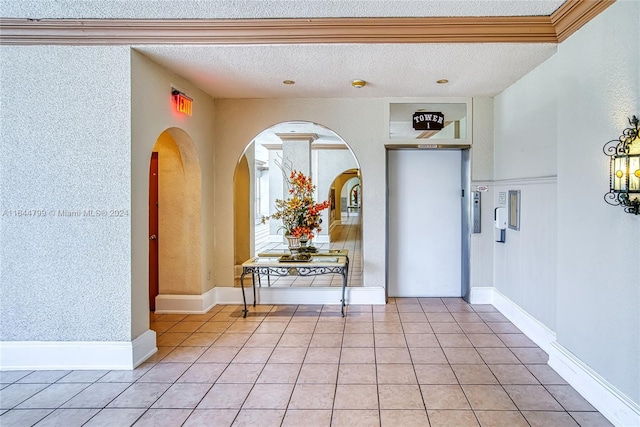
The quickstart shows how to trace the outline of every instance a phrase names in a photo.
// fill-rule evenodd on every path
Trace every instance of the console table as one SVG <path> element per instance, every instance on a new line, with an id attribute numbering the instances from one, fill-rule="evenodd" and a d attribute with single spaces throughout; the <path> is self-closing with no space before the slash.
<path id="1" fill-rule="evenodd" d="M 253 306 L 256 307 L 256 284 L 255 276 L 265 274 L 268 276 L 272 275 L 281 276 L 295 275 L 302 276 L 312 276 L 328 274 L 340 274 L 342 277 L 342 288 L 341 313 L 344 318 L 345 296 L 349 265 L 349 257 L 341 252 L 332 253 L 312 254 L 311 261 L 291 261 L 283 262 L 279 261 L 279 256 L 273 257 L 264 257 L 258 256 L 247 261 L 242 264 L 242 273 L 240 279 L 244 304 L 243 317 L 246 317 L 248 312 L 244 287 L 244 277 L 248 274 L 252 274 L 253 300 Z"/>

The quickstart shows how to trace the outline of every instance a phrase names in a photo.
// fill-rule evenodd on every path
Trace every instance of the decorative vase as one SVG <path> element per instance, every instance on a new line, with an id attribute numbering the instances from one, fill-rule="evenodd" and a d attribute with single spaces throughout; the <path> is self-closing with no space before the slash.
<path id="1" fill-rule="evenodd" d="M 293 252 L 293 251 L 297 250 L 300 246 L 300 239 L 301 238 L 290 235 L 285 235 L 286 240 L 287 238 L 289 250 Z"/>
<path id="2" fill-rule="evenodd" d="M 301 236 L 299 240 L 300 242 L 300 246 L 303 247 L 307 247 L 307 245 L 309 241 L 308 237 L 303 235 L 304 236 Z"/>

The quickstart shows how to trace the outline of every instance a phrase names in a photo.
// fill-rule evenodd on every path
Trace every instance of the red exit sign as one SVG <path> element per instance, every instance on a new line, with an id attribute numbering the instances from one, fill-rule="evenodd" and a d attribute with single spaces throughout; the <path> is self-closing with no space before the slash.
<path id="1" fill-rule="evenodd" d="M 192 114 L 192 110 L 193 100 L 187 96 L 183 93 L 176 90 L 172 91 L 172 96 L 176 106 L 176 111 L 191 116 Z"/>

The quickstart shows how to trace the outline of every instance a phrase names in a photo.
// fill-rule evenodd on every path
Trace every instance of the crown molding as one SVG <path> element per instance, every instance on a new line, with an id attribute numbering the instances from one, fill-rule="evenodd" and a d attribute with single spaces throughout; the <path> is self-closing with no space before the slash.
<path id="1" fill-rule="evenodd" d="M 40 19 L 0 18 L 0 44 L 9 45 L 115 45 L 182 44 L 213 45 L 263 44 L 397 43 L 558 43 L 566 38 L 616 0 L 567 0 L 552 16 L 447 17 L 367 18 L 261 19 Z"/>

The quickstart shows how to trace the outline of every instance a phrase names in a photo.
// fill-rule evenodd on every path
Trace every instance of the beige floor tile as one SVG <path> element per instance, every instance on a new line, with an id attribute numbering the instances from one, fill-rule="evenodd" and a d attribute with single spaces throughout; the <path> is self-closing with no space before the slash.
<path id="1" fill-rule="evenodd" d="M 52 384 L 35 394 L 31 397 L 16 406 L 17 409 L 46 409 L 57 408 L 89 386 L 91 384 L 83 383 L 70 383 L 68 384 Z"/>
<path id="2" fill-rule="evenodd" d="M 377 364 L 377 378 L 379 384 L 417 384 L 416 375 L 412 364 Z"/>
<path id="3" fill-rule="evenodd" d="M 474 427 L 479 425 L 473 412 L 468 410 L 428 410 L 428 414 L 431 427 Z"/>
<path id="4" fill-rule="evenodd" d="M 374 334 L 351 334 L 345 333 L 343 338 L 343 342 L 342 347 L 356 347 L 360 348 L 367 347 L 374 347 Z"/>
<path id="5" fill-rule="evenodd" d="M 309 347 L 313 348 L 320 347 L 341 347 L 342 343 L 343 334 L 319 333 L 321 334 L 313 334 Z"/>
<path id="6" fill-rule="evenodd" d="M 209 333 L 221 333 L 225 332 L 232 323 L 228 321 L 223 322 L 217 321 L 208 321 L 201 326 L 196 332 Z"/>
<path id="7" fill-rule="evenodd" d="M 199 359 L 202 354 L 206 351 L 207 347 L 189 347 L 182 345 L 184 346 L 177 347 L 163 358 L 161 362 L 175 362 L 192 363 Z"/>
<path id="8" fill-rule="evenodd" d="M 239 411 L 236 409 L 195 409 L 187 419 L 183 426 L 186 427 L 200 427 L 205 426 L 226 427 L 230 427 Z"/>
<path id="9" fill-rule="evenodd" d="M 330 410 L 287 410 L 281 427 L 299 427 L 303 426 L 308 427 L 329 427 L 331 423 L 332 411 Z"/>
<path id="10" fill-rule="evenodd" d="M 350 364 L 357 363 L 363 363 L 367 364 L 376 362 L 375 355 L 375 349 L 372 347 L 368 347 L 366 348 L 342 348 L 341 353 L 340 359 L 340 363 Z"/>
<path id="11" fill-rule="evenodd" d="M 10 409 L 30 398 L 44 389 L 49 385 L 47 384 L 12 384 L 0 390 L 0 409 Z"/>
<path id="12" fill-rule="evenodd" d="M 40 427 L 52 427 L 56 426 L 75 427 L 79 427 L 83 425 L 91 418 L 98 413 L 100 409 L 95 408 L 91 409 L 85 409 L 56 409 L 48 415 L 37 424 Z"/>
<path id="13" fill-rule="evenodd" d="M 235 322 L 224 332 L 225 334 L 232 333 L 237 333 L 250 334 L 255 332 L 261 324 L 257 322 Z"/>
<path id="14" fill-rule="evenodd" d="M 444 364 L 449 363 L 442 349 L 438 347 L 439 348 L 411 348 L 409 349 L 413 364 Z"/>
<path id="15" fill-rule="evenodd" d="M 233 333 L 225 332 L 214 342 L 213 347 L 230 347 L 243 346 L 247 342 L 251 335 L 246 333 Z"/>
<path id="16" fill-rule="evenodd" d="M 278 384 L 285 384 L 290 383 L 292 384 L 296 382 L 302 365 L 300 364 L 279 364 L 267 363 L 259 376 L 257 383 Z"/>
<path id="17" fill-rule="evenodd" d="M 296 384 L 288 408 L 293 409 L 332 409 L 333 405 L 336 385 L 332 384 Z"/>
<path id="18" fill-rule="evenodd" d="M 338 376 L 338 384 L 377 384 L 376 366 L 375 364 L 340 364 Z"/>
<path id="19" fill-rule="evenodd" d="M 470 365 L 451 365 L 452 368 L 460 384 L 498 384 L 498 381 L 490 369 L 485 365 L 474 364 Z"/>
<path id="20" fill-rule="evenodd" d="M 563 407 L 567 411 L 586 412 L 597 410 L 573 388 L 569 385 L 548 385 L 545 386 L 547 390 Z"/>
<path id="21" fill-rule="evenodd" d="M 244 409 L 286 409 L 290 399 L 295 384 L 256 384 L 253 388 L 242 407 Z"/>
<path id="22" fill-rule="evenodd" d="M 458 324 L 453 322 L 449 323 L 445 323 L 441 322 L 437 323 L 433 322 L 430 325 L 434 333 L 446 334 L 451 333 L 463 333 L 462 329 L 458 325 Z"/>
<path id="23" fill-rule="evenodd" d="M 198 360 L 198 363 L 230 363 L 240 350 L 243 347 L 239 346 L 233 347 L 211 347 L 205 351 L 202 355 Z"/>
<path id="24" fill-rule="evenodd" d="M 129 382 L 131 383 L 136 381 L 156 364 L 150 363 L 143 363 L 137 367 L 133 370 L 121 370 L 111 371 L 104 376 L 99 379 L 98 382 Z"/>
<path id="25" fill-rule="evenodd" d="M 10 410 L 4 413 L 0 416 L 0 425 L 14 426 L 18 427 L 27 426 L 33 426 L 53 411 L 53 409 L 23 409 L 19 410 L 13 409 L 15 410 Z"/>
<path id="26" fill-rule="evenodd" d="M 476 348 L 476 349 L 484 361 L 488 364 L 521 364 L 520 360 L 512 353 L 510 349 L 504 347 L 502 348 Z"/>
<path id="27" fill-rule="evenodd" d="M 432 348 L 436 347 L 439 348 L 440 344 L 435 334 L 426 334 L 405 334 L 405 337 L 408 347 L 413 348 Z"/>
<path id="28" fill-rule="evenodd" d="M 523 411 L 561 411 L 562 407 L 548 391 L 542 385 L 505 385 L 504 388 L 520 410 Z"/>
<path id="29" fill-rule="evenodd" d="M 523 416 L 519 411 L 475 411 L 475 415 L 479 421 L 481 426 L 500 427 L 527 427 L 529 425 Z"/>
<path id="30" fill-rule="evenodd" d="M 532 427 L 547 427 L 551 426 L 556 427 L 577 427 L 578 425 L 572 417 L 568 413 L 564 412 L 534 411 L 522 411 L 523 415 Z"/>
<path id="31" fill-rule="evenodd" d="M 110 371 L 104 370 L 90 370 L 84 371 L 80 371 L 73 371 L 59 380 L 58 379 L 57 383 L 71 383 L 75 382 L 86 383 L 92 383 L 97 381 Z"/>
<path id="32" fill-rule="evenodd" d="M 261 363 L 263 364 L 267 362 L 273 352 L 273 348 L 253 347 L 243 347 L 238 353 L 233 360 L 232 363 Z"/>
<path id="33" fill-rule="evenodd" d="M 211 388 L 211 384 L 195 383 L 175 383 L 151 406 L 154 408 L 191 409 L 195 408 L 205 395 Z"/>
<path id="34" fill-rule="evenodd" d="M 338 384 L 336 391 L 334 402 L 334 409 L 378 409 L 378 391 L 376 385 L 366 385 L 342 384 Z"/>
<path id="35" fill-rule="evenodd" d="M 500 384 L 519 385 L 536 385 L 540 383 L 537 380 L 524 365 L 514 364 L 508 365 L 489 365 L 489 367 L 500 383 Z"/>
<path id="36" fill-rule="evenodd" d="M 269 334 L 282 334 L 287 328 L 289 324 L 288 322 L 267 322 L 259 325 L 255 331 L 258 334 L 266 333 Z"/>
<path id="37" fill-rule="evenodd" d="M 324 333 L 343 333 L 345 326 L 343 323 L 327 322 L 319 321 L 315 326 L 313 333 L 317 334 Z"/>
<path id="38" fill-rule="evenodd" d="M 515 410 L 517 409 L 510 397 L 500 385 L 461 385 L 469 402 L 473 410 Z"/>
<path id="39" fill-rule="evenodd" d="M 516 326 L 509 322 L 486 322 L 487 326 L 496 334 L 501 333 L 522 333 Z"/>
<path id="40" fill-rule="evenodd" d="M 203 398 L 196 408 L 201 409 L 237 409 L 241 408 L 253 386 L 253 384 L 220 384 L 216 383 Z"/>
<path id="41" fill-rule="evenodd" d="M 430 410 L 433 409 L 440 409 L 457 410 L 470 409 L 468 401 L 459 385 L 421 385 L 420 387 L 426 408 Z"/>
<path id="42" fill-rule="evenodd" d="M 382 334 L 376 333 L 374 335 L 375 343 L 375 347 L 407 347 L 407 345 L 404 334 Z"/>
<path id="43" fill-rule="evenodd" d="M 397 306 L 398 312 L 402 313 L 409 312 L 423 313 L 424 312 L 421 305 L 417 302 L 413 303 L 405 304 L 401 304 Z"/>
<path id="44" fill-rule="evenodd" d="M 433 330 L 429 323 L 421 322 L 414 323 L 412 322 L 403 322 L 401 324 L 404 334 L 433 334 Z M 381 332 L 380 330 L 376 332 Z"/>
<path id="45" fill-rule="evenodd" d="M 0 384 L 9 384 L 18 381 L 23 378 L 32 373 L 34 371 L 26 370 L 22 370 L 20 371 L 0 371 Z"/>
<path id="46" fill-rule="evenodd" d="M 379 412 L 375 410 L 334 410 L 331 425 L 333 427 L 376 427 L 380 426 Z"/>
<path id="47" fill-rule="evenodd" d="M 434 323 L 454 323 L 456 322 L 453 316 L 449 313 L 441 312 L 437 312 L 439 313 L 427 313 L 426 315 L 429 322 L 433 324 Z"/>
<path id="48" fill-rule="evenodd" d="M 307 363 L 303 364 L 296 383 L 305 384 L 336 384 L 339 364 L 312 364 Z"/>
<path id="49" fill-rule="evenodd" d="M 394 312 L 374 312 L 373 314 L 373 318 L 374 322 L 400 322 L 400 318 L 398 313 Z"/>
<path id="50" fill-rule="evenodd" d="M 279 347 L 302 347 L 306 348 L 308 347 L 312 337 L 312 334 L 291 334 L 287 333 L 283 334 L 278 344 Z"/>
<path id="51" fill-rule="evenodd" d="M 94 417 L 89 420 L 84 426 L 89 427 L 101 427 L 124 426 L 132 425 L 148 409 L 138 408 L 123 409 L 107 408 L 97 413 Z"/>
<path id="52" fill-rule="evenodd" d="M 191 413 L 191 409 L 150 409 L 142 415 L 142 417 L 133 425 L 137 427 L 144 427 L 175 426 L 182 425 Z"/>
<path id="53" fill-rule="evenodd" d="M 486 334 L 482 333 L 467 333 L 467 337 L 474 347 L 482 347 L 486 348 L 497 347 L 505 347 L 503 341 L 499 339 L 497 335 L 490 333 Z"/>
<path id="54" fill-rule="evenodd" d="M 319 347 L 315 348 L 308 348 L 304 361 L 304 363 L 323 364 L 338 364 L 340 360 L 340 353 L 341 351 L 339 347 Z"/>
<path id="55" fill-rule="evenodd" d="M 195 322 L 184 321 L 177 323 L 166 332 L 170 333 L 174 333 L 187 332 L 192 333 L 199 329 L 205 322 L 199 321 L 201 322 Z"/>
<path id="56" fill-rule="evenodd" d="M 475 312 L 453 312 L 452 315 L 456 321 L 456 322 L 461 323 L 485 323 Z M 467 305 L 462 307 L 468 307 Z"/>
<path id="57" fill-rule="evenodd" d="M 449 348 L 443 348 L 443 350 L 449 363 L 452 364 L 484 364 L 484 362 L 477 351 L 473 348 L 458 348 L 453 347 Z"/>
<path id="58" fill-rule="evenodd" d="M 401 426 L 424 427 L 428 427 L 429 423 L 426 410 L 381 410 L 380 413 L 382 427 L 397 427 Z"/>
<path id="59" fill-rule="evenodd" d="M 474 322 L 470 323 L 464 322 L 459 322 L 458 324 L 464 333 L 471 334 L 493 334 L 493 331 L 484 323 L 478 323 Z"/>
<path id="60" fill-rule="evenodd" d="M 420 391 L 420 388 L 416 385 L 379 385 L 378 389 L 380 409 L 424 409 L 424 405 Z"/>
<path id="61" fill-rule="evenodd" d="M 399 348 L 389 347 L 384 347 L 375 349 L 376 363 L 383 364 L 391 363 L 410 364 L 411 360 L 410 354 L 408 348 L 398 347 Z"/>
<path id="62" fill-rule="evenodd" d="M 499 338 L 507 347 L 511 348 L 518 347 L 533 348 L 537 348 L 537 345 L 530 339 L 525 335 L 521 333 L 513 333 L 509 334 L 496 334 Z"/>
<path id="63" fill-rule="evenodd" d="M 231 363 L 225 370 L 218 379 L 216 383 L 248 383 L 252 384 L 255 383 L 262 370 L 265 365 L 260 363 L 254 364 L 247 364 Z"/>
<path id="64" fill-rule="evenodd" d="M 400 320 L 403 324 L 406 323 L 426 323 L 428 322 L 427 317 L 424 313 L 399 313 Z"/>
<path id="65" fill-rule="evenodd" d="M 582 427 L 611 427 L 613 426 L 601 413 L 597 412 L 570 412 L 570 414 L 578 424 Z"/>
<path id="66" fill-rule="evenodd" d="M 442 348 L 453 347 L 473 347 L 473 346 L 465 334 L 446 333 L 444 334 L 436 333 L 436 336 Z"/>
<path id="67" fill-rule="evenodd" d="M 307 348 L 302 347 L 298 348 L 276 347 L 273 352 L 268 362 L 271 363 L 301 363 L 303 362 L 307 352 Z"/>
<path id="68" fill-rule="evenodd" d="M 449 364 L 423 364 L 421 365 L 414 365 L 415 372 L 419 384 L 458 384 L 458 381 Z"/>
<path id="69" fill-rule="evenodd" d="M 545 364 L 534 364 L 530 365 L 526 365 L 527 369 L 532 373 L 541 384 L 546 385 L 562 385 L 567 384 L 565 380 L 556 373 L 552 368 Z"/>
<path id="70" fill-rule="evenodd" d="M 398 322 L 374 322 L 374 327 L 372 332 L 379 333 L 404 333 L 403 325 Z"/>
<path id="71" fill-rule="evenodd" d="M 128 388 L 108 405 L 109 408 L 148 408 L 172 385 L 169 383 L 135 383 Z"/>
<path id="72" fill-rule="evenodd" d="M 159 336 L 156 342 L 158 347 L 174 347 L 179 345 L 191 335 L 191 332 L 166 332 Z"/>
<path id="73" fill-rule="evenodd" d="M 155 365 L 138 380 L 139 383 L 143 382 L 160 383 L 173 383 L 192 365 L 189 363 L 166 363 L 162 362 Z"/>
<path id="74" fill-rule="evenodd" d="M 270 348 L 272 349 L 276 347 L 282 336 L 281 334 L 270 334 L 265 333 L 261 334 L 253 334 L 247 341 L 243 347 L 257 347 Z"/>
<path id="75" fill-rule="evenodd" d="M 488 323 L 491 322 L 509 322 L 509 321 L 505 316 L 498 312 L 481 312 L 483 313 L 478 313 L 478 314 L 482 320 Z"/>
<path id="76" fill-rule="evenodd" d="M 186 339 L 182 344 L 186 346 L 198 346 L 209 347 L 218 339 L 221 334 L 214 332 L 195 332 Z"/>
<path id="77" fill-rule="evenodd" d="M 104 408 L 114 399 L 126 389 L 130 386 L 130 383 L 93 383 L 62 405 L 63 408 Z"/>
<path id="78" fill-rule="evenodd" d="M 204 383 L 213 384 L 227 367 L 229 365 L 225 363 L 197 363 L 189 367 L 189 369 L 176 381 L 179 383 Z"/>
<path id="79" fill-rule="evenodd" d="M 373 322 L 356 322 L 350 321 L 345 324 L 344 333 L 351 334 L 370 334 L 374 332 Z"/>
<path id="80" fill-rule="evenodd" d="M 317 325 L 312 322 L 300 322 L 296 323 L 292 323 L 287 326 L 284 333 L 314 333 Z M 340 332 L 342 331 L 337 331 Z"/>

